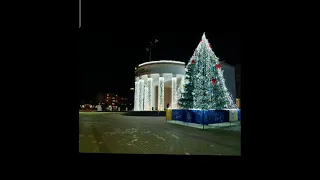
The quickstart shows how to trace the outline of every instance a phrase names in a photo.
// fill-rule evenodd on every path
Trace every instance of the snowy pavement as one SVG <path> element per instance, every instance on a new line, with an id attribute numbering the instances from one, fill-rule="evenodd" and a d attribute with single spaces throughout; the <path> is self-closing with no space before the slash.
<path id="1" fill-rule="evenodd" d="M 221 131 L 217 132 L 213 131 L 208 132 L 203 130 L 171 124 L 166 122 L 165 117 L 154 117 L 124 116 L 120 113 L 81 113 L 79 116 L 79 152 L 86 152 L 109 153 L 122 153 L 145 154 L 179 154 L 192 155 L 196 154 L 209 155 L 216 155 L 220 154 L 225 155 L 240 155 L 241 145 L 241 137 L 240 132 Z"/>
<path id="2" fill-rule="evenodd" d="M 239 120 L 238 122 L 226 123 L 221 123 L 220 125 L 218 124 L 212 128 L 223 129 L 221 130 L 232 131 L 241 132 L 241 123 Z"/>

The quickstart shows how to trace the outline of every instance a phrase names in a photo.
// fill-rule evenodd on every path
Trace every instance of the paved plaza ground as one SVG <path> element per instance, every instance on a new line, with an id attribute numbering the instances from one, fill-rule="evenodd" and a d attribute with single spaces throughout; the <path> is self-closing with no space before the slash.
<path id="1" fill-rule="evenodd" d="M 124 116 L 123 113 L 111 112 L 80 112 L 79 117 L 79 152 L 100 153 L 119 153 L 142 154 L 172 154 L 195 155 L 240 155 L 241 149 L 241 133 L 237 131 L 229 131 L 217 129 L 204 130 L 167 123 L 164 117 L 128 116 Z"/>

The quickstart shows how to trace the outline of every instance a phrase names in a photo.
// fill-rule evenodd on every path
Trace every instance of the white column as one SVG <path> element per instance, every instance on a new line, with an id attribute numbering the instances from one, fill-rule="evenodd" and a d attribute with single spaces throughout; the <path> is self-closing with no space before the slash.
<path id="1" fill-rule="evenodd" d="M 172 81 L 172 102 L 171 100 L 172 104 L 171 107 L 173 108 L 171 109 L 176 109 L 177 107 L 177 79 L 175 74 L 173 74 Z"/>
<path id="2" fill-rule="evenodd" d="M 181 93 L 184 92 L 185 78 L 183 75 L 181 78 L 180 89 L 181 89 Z M 181 98 L 180 96 L 179 98 Z"/>
<path id="3" fill-rule="evenodd" d="M 177 90 L 178 88 L 177 93 L 177 109 L 178 109 L 182 108 L 180 107 L 178 101 L 179 103 L 180 98 L 182 97 L 182 93 L 184 90 L 184 76 L 182 76 L 179 84 Z"/>
<path id="4" fill-rule="evenodd" d="M 147 99 L 148 95 L 148 89 L 146 85 L 144 87 L 144 105 L 143 110 L 146 111 L 147 111 L 147 103 L 148 97 Z M 147 84 L 146 82 L 145 84 Z"/>
<path id="5" fill-rule="evenodd" d="M 163 74 L 160 74 L 159 79 L 158 94 L 158 110 L 160 111 L 164 111 L 164 79 Z"/>
<path id="6" fill-rule="evenodd" d="M 152 109 L 152 102 L 153 88 L 152 89 L 153 85 L 152 87 L 153 80 L 150 75 L 148 75 L 147 86 L 147 92 L 148 90 L 147 97 L 147 111 L 151 111 Z"/>
<path id="7" fill-rule="evenodd" d="M 135 87 L 134 92 L 135 90 L 134 99 L 134 111 L 139 111 L 139 80 L 136 80 L 135 85 Z"/>
<path id="8" fill-rule="evenodd" d="M 139 87 L 140 85 L 139 90 L 139 111 L 143 111 L 143 107 L 144 103 L 143 105 L 144 100 L 143 102 L 144 94 L 144 82 L 141 78 L 139 81 Z"/>

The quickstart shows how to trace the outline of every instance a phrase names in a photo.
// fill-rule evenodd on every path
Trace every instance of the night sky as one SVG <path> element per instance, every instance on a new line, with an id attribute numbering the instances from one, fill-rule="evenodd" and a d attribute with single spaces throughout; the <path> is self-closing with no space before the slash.
<path id="1" fill-rule="evenodd" d="M 79 100 L 94 101 L 97 93 L 111 93 L 128 94 L 131 87 L 134 87 L 134 73 L 135 67 L 139 64 L 147 61 L 147 56 L 146 49 L 149 45 L 149 42 L 155 39 L 159 39 L 152 51 L 152 60 L 172 60 L 188 62 L 194 51 L 201 39 L 203 32 L 156 32 L 152 33 L 138 32 L 128 32 L 81 32 L 80 42 L 81 54 L 82 59 L 80 63 L 79 82 Z M 207 38 L 212 46 L 213 50 L 219 58 L 229 64 L 241 64 L 240 59 L 240 36 L 237 34 L 211 32 L 205 32 Z"/>

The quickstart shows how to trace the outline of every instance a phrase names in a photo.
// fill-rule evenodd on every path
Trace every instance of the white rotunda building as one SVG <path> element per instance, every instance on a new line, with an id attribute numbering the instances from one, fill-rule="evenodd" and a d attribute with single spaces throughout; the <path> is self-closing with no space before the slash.
<path id="1" fill-rule="evenodd" d="M 158 61 L 152 61 L 143 63 L 138 66 L 135 71 L 135 83 L 134 106 L 134 111 L 151 111 L 155 110 L 163 112 L 169 102 L 171 108 L 177 108 L 179 93 L 178 89 L 182 87 L 184 79 L 185 73 L 185 64 L 184 62 L 168 60 L 162 60 Z"/>
<path id="2" fill-rule="evenodd" d="M 180 98 L 180 89 L 183 88 L 184 83 L 185 71 L 185 62 L 176 61 L 170 60 L 161 60 L 157 61 L 152 61 L 143 63 L 138 66 L 135 70 L 135 76 L 134 111 L 164 111 L 169 102 L 171 108 L 175 109 L 178 108 L 178 98 Z M 235 84 L 235 68 L 232 66 L 220 61 L 222 68 L 224 72 L 224 76 L 226 80 L 226 85 L 234 100 L 236 91 Z"/>

